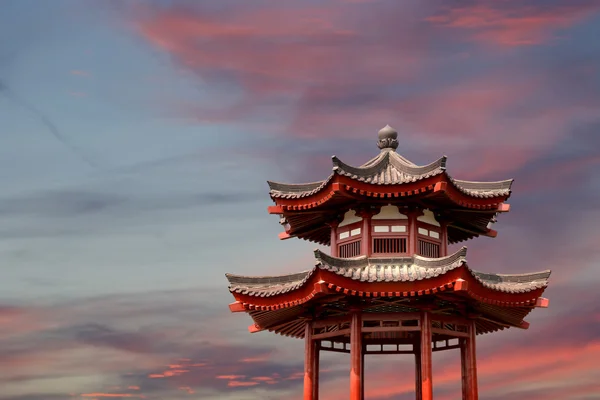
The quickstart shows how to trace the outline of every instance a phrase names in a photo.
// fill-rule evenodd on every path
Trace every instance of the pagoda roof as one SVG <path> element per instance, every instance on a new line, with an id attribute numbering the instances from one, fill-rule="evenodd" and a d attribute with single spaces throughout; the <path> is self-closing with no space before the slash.
<path id="1" fill-rule="evenodd" d="M 428 258 L 417 255 L 409 257 L 387 258 L 370 258 L 363 256 L 345 259 L 330 256 L 319 250 L 315 250 L 316 263 L 315 268 L 298 273 L 276 276 L 254 277 L 226 274 L 230 287 L 231 292 L 250 296 L 263 297 L 270 297 L 296 290 L 303 286 L 316 271 L 320 270 L 329 271 L 338 275 L 355 281 L 372 283 L 381 282 L 411 282 L 425 280 L 443 275 L 464 265 L 473 277 L 486 288 L 503 293 L 524 293 L 546 287 L 551 270 L 527 274 L 494 274 L 479 272 L 467 267 L 466 260 L 467 247 L 463 247 L 452 255 L 440 258 Z"/>
<path id="2" fill-rule="evenodd" d="M 226 274 L 229 284 L 229 289 L 237 301 L 229 306 L 233 312 L 247 312 L 255 322 L 249 328 L 251 332 L 266 330 L 293 337 L 303 337 L 303 319 L 310 310 L 317 310 L 321 313 L 344 316 L 348 313 L 348 302 L 362 302 L 367 313 L 401 313 L 418 311 L 423 304 L 431 304 L 432 298 L 442 314 L 448 316 L 463 315 L 465 306 L 480 316 L 477 320 L 477 333 L 483 334 L 511 327 L 527 328 L 528 324 L 522 319 L 536 307 L 547 307 L 549 301 L 541 297 L 548 283 L 550 271 L 525 274 L 493 274 L 476 271 L 468 267 L 466 259 L 467 251 L 464 247 L 452 255 L 435 259 L 418 256 L 391 258 L 360 257 L 345 259 L 330 256 L 318 250 L 315 251 L 315 267 L 302 272 L 277 276 L 261 276 L 255 277 Z"/>
<path id="3" fill-rule="evenodd" d="M 396 131 L 387 126 L 379 131 L 378 155 L 358 167 L 344 163 L 337 156 L 332 157 L 332 171 L 325 180 L 310 183 L 292 184 L 268 181 L 270 197 L 276 205 L 268 207 L 268 212 L 282 216 L 281 223 L 286 226 L 285 232 L 280 235 L 281 239 L 296 237 L 324 245 L 330 245 L 330 223 L 334 222 L 349 210 L 356 210 L 368 206 L 392 205 L 428 209 L 446 221 L 449 243 L 456 243 L 480 236 L 496 237 L 497 233 L 490 225 L 496 222 L 496 214 L 510 211 L 510 206 L 504 202 L 511 196 L 512 179 L 490 182 L 467 181 L 453 178 L 446 170 L 447 157 L 443 156 L 430 164 L 419 166 L 395 151 L 398 145 Z"/>
<path id="4" fill-rule="evenodd" d="M 377 185 L 399 185 L 417 182 L 435 176 L 445 174 L 450 182 L 462 193 L 468 196 L 476 198 L 483 198 L 506 197 L 510 195 L 512 179 L 494 182 L 480 182 L 455 179 L 446 173 L 446 165 L 447 157 L 444 156 L 429 164 L 421 166 L 415 164 L 391 149 L 385 147 L 378 155 L 359 167 L 355 167 L 345 163 L 335 156 L 332 157 L 333 165 L 332 172 L 328 178 L 317 182 L 297 184 L 290 184 L 268 181 L 271 198 L 298 199 L 314 195 L 327 186 L 330 181 L 337 175 L 344 176 L 356 181 Z"/>

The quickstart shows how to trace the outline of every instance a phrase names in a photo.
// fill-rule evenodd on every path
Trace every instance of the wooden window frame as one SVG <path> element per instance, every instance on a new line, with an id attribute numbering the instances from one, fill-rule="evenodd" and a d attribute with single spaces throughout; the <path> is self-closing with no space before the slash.
<path id="1" fill-rule="evenodd" d="M 371 221 L 371 236 L 372 256 L 377 257 L 390 257 L 405 256 L 410 253 L 409 244 L 410 246 L 409 235 L 409 228 L 408 219 L 375 219 Z M 405 239 L 406 243 L 405 245 L 406 251 L 401 253 L 374 253 L 375 245 L 375 239 Z M 386 232 L 375 232 L 375 226 L 390 226 L 390 231 Z M 393 226 L 405 226 L 405 232 L 392 232 L 391 227 Z"/>
<path id="2" fill-rule="evenodd" d="M 338 245 L 347 243 L 358 239 L 362 239 L 363 235 L 363 231 L 362 227 L 363 225 L 362 221 L 343 226 L 337 228 L 336 236 Z M 350 236 L 351 231 L 358 228 L 361 228 L 361 233 L 353 236 Z M 345 233 L 343 232 L 348 232 L 349 236 L 346 238 L 340 240 L 340 234 Z"/>

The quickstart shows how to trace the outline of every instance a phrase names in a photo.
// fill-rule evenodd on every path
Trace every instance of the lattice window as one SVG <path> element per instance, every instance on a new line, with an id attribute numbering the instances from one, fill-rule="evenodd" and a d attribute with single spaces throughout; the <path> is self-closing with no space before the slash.
<path id="1" fill-rule="evenodd" d="M 419 253 L 421 256 L 433 258 L 439 258 L 440 256 L 440 245 L 438 244 L 422 240 L 418 240 Z"/>
<path id="2" fill-rule="evenodd" d="M 339 251 L 338 253 L 340 258 L 348 258 L 355 257 L 359 255 L 360 255 L 361 247 L 361 240 L 351 242 L 342 244 L 339 245 Z"/>
<path id="3" fill-rule="evenodd" d="M 402 253 L 406 253 L 407 249 L 407 238 L 373 238 L 373 253 L 385 254 Z"/>

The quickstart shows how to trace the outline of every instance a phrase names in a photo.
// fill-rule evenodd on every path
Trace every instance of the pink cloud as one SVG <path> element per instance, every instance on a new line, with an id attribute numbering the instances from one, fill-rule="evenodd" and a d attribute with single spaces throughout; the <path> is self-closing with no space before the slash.
<path id="1" fill-rule="evenodd" d="M 582 5 L 575 2 L 564 4 L 557 6 L 543 4 L 537 7 L 516 3 L 497 2 L 486 4 L 477 4 L 473 6 L 451 8 L 441 13 L 426 18 L 427 22 L 445 27 L 464 30 L 470 33 L 472 39 L 480 42 L 506 46 L 536 45 L 548 42 L 556 37 L 554 33 L 559 30 L 575 25 L 599 10 L 600 6 L 596 3 L 588 2 Z"/>

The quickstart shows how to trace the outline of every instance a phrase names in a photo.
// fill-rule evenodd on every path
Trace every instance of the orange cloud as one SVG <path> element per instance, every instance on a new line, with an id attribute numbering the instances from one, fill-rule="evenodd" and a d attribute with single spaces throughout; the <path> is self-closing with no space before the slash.
<path id="1" fill-rule="evenodd" d="M 219 375 L 214 378 L 219 379 L 234 380 L 241 379 L 245 378 L 245 375 Z"/>
<path id="2" fill-rule="evenodd" d="M 88 397 L 103 398 L 101 397 L 108 398 L 142 398 L 142 399 L 146 398 L 145 396 L 140 394 L 118 393 L 84 393 L 86 394 L 81 394 L 81 397 Z"/>
<path id="3" fill-rule="evenodd" d="M 538 7 L 527 6 L 516 3 L 497 2 L 492 4 L 478 4 L 474 6 L 453 8 L 439 14 L 426 18 L 427 22 L 445 27 L 465 30 L 472 32 L 471 36 L 474 40 L 506 46 L 517 46 L 542 44 L 554 38 L 553 32 L 574 25 L 600 9 L 600 5 L 591 2 L 582 6 L 577 4 L 563 4 L 559 6 L 550 6 L 542 5 Z"/>
<path id="4" fill-rule="evenodd" d="M 255 386 L 259 384 L 258 382 L 246 381 L 231 381 L 227 383 L 229 387 L 246 387 Z"/>

